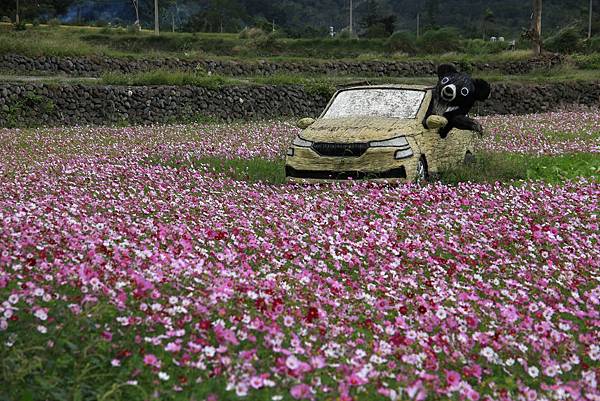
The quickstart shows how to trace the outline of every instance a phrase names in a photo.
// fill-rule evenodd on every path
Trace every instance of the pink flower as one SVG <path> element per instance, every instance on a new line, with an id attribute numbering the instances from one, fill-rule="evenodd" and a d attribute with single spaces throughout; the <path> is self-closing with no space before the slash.
<path id="1" fill-rule="evenodd" d="M 459 373 L 455 371 L 448 371 L 447 369 L 446 374 L 446 382 L 449 389 L 453 391 L 457 389 L 460 383 L 461 379 L 461 377 Z"/>
<path id="2" fill-rule="evenodd" d="M 264 384 L 264 380 L 262 377 L 258 376 L 253 376 L 250 380 L 250 384 L 252 388 L 256 389 L 260 389 Z"/>
<path id="3" fill-rule="evenodd" d="M 156 356 L 152 354 L 146 354 L 143 360 L 146 365 L 155 367 L 160 368 L 160 362 Z"/>
<path id="4" fill-rule="evenodd" d="M 311 399 L 313 398 L 312 389 L 311 387 L 303 383 L 292 386 L 290 393 L 294 399 Z"/>

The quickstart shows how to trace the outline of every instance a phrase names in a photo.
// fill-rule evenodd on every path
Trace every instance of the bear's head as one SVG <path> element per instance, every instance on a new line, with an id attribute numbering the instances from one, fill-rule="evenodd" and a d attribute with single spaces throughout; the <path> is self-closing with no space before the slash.
<path id="1" fill-rule="evenodd" d="M 459 72 L 454 65 L 448 64 L 443 64 L 438 67 L 438 83 L 435 89 L 436 97 L 440 102 L 452 109 L 459 108 L 468 111 L 476 101 L 484 101 L 489 97 L 491 90 L 490 86 L 486 81 L 479 79 L 472 79 L 468 74 Z"/>

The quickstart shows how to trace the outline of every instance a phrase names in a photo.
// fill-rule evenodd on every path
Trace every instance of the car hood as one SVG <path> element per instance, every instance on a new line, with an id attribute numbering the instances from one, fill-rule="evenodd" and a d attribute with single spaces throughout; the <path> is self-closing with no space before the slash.
<path id="1" fill-rule="evenodd" d="M 423 127 L 420 121 L 413 119 L 367 118 L 334 118 L 332 119 L 318 119 L 309 127 L 303 131 L 300 135 L 305 140 L 316 142 L 343 143 L 360 142 L 367 142 L 375 140 L 383 140 L 401 136 L 412 136 L 423 131 Z"/>

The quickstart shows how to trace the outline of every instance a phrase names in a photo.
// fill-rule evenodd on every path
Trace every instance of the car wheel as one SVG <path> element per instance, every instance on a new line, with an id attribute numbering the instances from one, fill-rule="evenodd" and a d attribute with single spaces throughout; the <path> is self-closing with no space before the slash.
<path id="1" fill-rule="evenodd" d="M 475 162 L 475 156 L 469 151 L 467 151 L 464 157 L 464 164 L 467 165 L 473 165 Z"/>
<path id="2" fill-rule="evenodd" d="M 416 174 L 415 179 L 415 183 L 418 184 L 422 184 L 426 182 L 428 178 L 428 169 L 426 160 L 424 156 L 421 156 L 417 164 Z"/>

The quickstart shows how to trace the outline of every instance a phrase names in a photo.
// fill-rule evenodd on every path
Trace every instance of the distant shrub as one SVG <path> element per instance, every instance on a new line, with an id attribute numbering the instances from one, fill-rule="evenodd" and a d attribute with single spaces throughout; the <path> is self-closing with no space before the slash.
<path id="1" fill-rule="evenodd" d="M 600 52 L 600 38 L 599 36 L 595 36 L 590 39 L 585 41 L 584 43 L 585 51 L 588 53 L 596 53 Z"/>
<path id="2" fill-rule="evenodd" d="M 386 41 L 386 45 L 391 53 L 399 52 L 409 54 L 415 54 L 417 51 L 415 36 L 410 33 L 405 31 L 400 31 L 392 34 Z"/>
<path id="3" fill-rule="evenodd" d="M 379 22 L 372 25 L 367 28 L 365 34 L 364 32 L 364 37 L 369 38 L 384 38 L 389 36 L 390 34 L 387 29 L 387 26 L 383 23 Z"/>
<path id="4" fill-rule="evenodd" d="M 574 53 L 582 49 L 582 37 L 579 28 L 571 26 L 562 29 L 554 35 L 547 39 L 544 43 L 545 50 L 566 54 Z"/>
<path id="5" fill-rule="evenodd" d="M 59 27 L 61 24 L 60 20 L 56 18 L 51 18 L 53 19 L 48 20 L 47 25 L 53 28 Z"/>
<path id="6" fill-rule="evenodd" d="M 33 27 L 38 27 L 40 24 L 40 20 L 38 18 L 34 18 L 36 19 L 33 19 L 32 24 Z"/>
<path id="7" fill-rule="evenodd" d="M 251 46 L 263 51 L 271 53 L 281 50 L 281 43 L 277 39 L 277 35 L 274 33 L 266 35 L 258 36 L 251 40 Z"/>
<path id="8" fill-rule="evenodd" d="M 275 31 L 270 33 L 269 36 L 273 37 L 275 39 L 283 39 L 288 37 L 287 33 L 283 30 L 277 30 Z"/>
<path id="9" fill-rule="evenodd" d="M 505 42 L 496 41 L 496 42 L 487 41 L 480 39 L 471 39 L 463 42 L 463 51 L 468 54 L 473 55 L 480 55 L 497 54 L 508 49 L 509 44 L 505 40 Z"/>
<path id="10" fill-rule="evenodd" d="M 572 57 L 578 67 L 582 69 L 591 70 L 600 70 L 600 53 L 594 53 L 587 55 L 576 55 Z"/>
<path id="11" fill-rule="evenodd" d="M 2 16 L 0 19 L 0 22 L 5 23 L 12 23 L 12 21 L 10 17 L 6 16 Z"/>
<path id="12" fill-rule="evenodd" d="M 127 33 L 134 34 L 136 34 L 140 32 L 140 25 L 138 24 L 131 24 L 127 26 Z"/>
<path id="13" fill-rule="evenodd" d="M 345 28 L 341 30 L 340 31 L 336 36 L 337 39 L 343 39 L 341 40 L 348 39 L 354 39 L 356 38 L 356 34 L 355 33 L 351 33 L 348 28 Z"/>
<path id="14" fill-rule="evenodd" d="M 380 58 L 381 56 L 382 55 L 374 52 L 364 52 L 366 53 L 362 53 L 355 57 L 356 60 L 359 61 L 368 61 Z"/>
<path id="15" fill-rule="evenodd" d="M 455 51 L 459 51 L 461 47 L 459 35 L 457 30 L 453 28 L 442 28 L 440 29 L 427 31 L 417 41 L 418 48 L 420 52 L 428 54 L 440 54 Z"/>
<path id="16" fill-rule="evenodd" d="M 20 21 L 19 23 L 14 23 L 14 29 L 17 31 L 25 31 L 26 29 L 26 25 L 24 21 Z"/>
<path id="17" fill-rule="evenodd" d="M 103 20 L 98 20 L 93 23 L 94 26 L 99 27 L 108 27 L 108 22 Z"/>
<path id="18" fill-rule="evenodd" d="M 252 27 L 248 28 L 244 28 L 239 34 L 239 38 L 242 39 L 255 39 L 259 37 L 262 37 L 267 36 L 266 32 L 260 28 L 255 27 Z"/>

